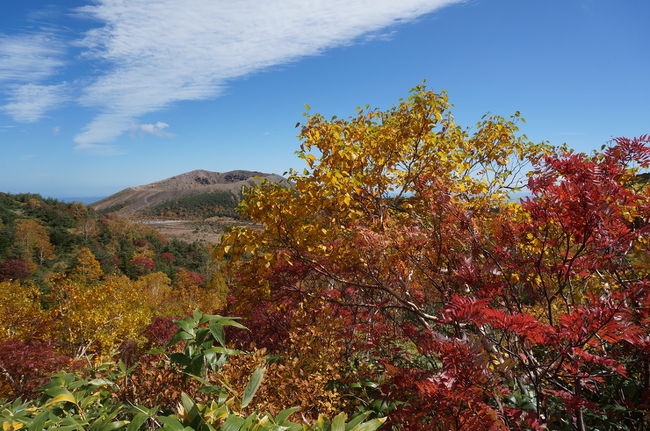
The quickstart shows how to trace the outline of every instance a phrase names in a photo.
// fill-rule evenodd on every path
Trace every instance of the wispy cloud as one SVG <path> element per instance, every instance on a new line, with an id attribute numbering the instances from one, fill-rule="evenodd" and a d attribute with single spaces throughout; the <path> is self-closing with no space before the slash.
<path id="1" fill-rule="evenodd" d="M 39 81 L 49 77 L 55 73 L 57 69 L 63 65 L 62 55 L 64 51 L 64 47 L 59 40 L 47 34 L 38 33 L 34 34 L 9 36 L 0 34 L 0 82 L 30 82 Z"/>
<path id="2" fill-rule="evenodd" d="M 38 120 L 44 116 L 46 112 L 63 103 L 67 100 L 66 91 L 66 84 L 49 85 L 27 84 L 23 84 L 11 88 L 7 97 L 9 102 L 0 108 L 13 119 L 18 122 L 33 122 Z"/>
<path id="3" fill-rule="evenodd" d="M 104 156 L 118 156 L 127 154 L 125 151 L 113 145 L 87 143 L 83 144 L 77 144 L 74 149 L 85 151 L 92 154 Z"/>
<path id="4" fill-rule="evenodd" d="M 61 104 L 66 98 L 65 94 L 66 84 L 46 85 L 39 84 L 54 75 L 64 63 L 63 58 L 65 47 L 56 37 L 47 33 L 36 33 L 32 34 L 8 36 L 0 35 L 0 83 L 4 84 L 0 89 L 4 89 L 4 98 L 9 102 L 0 107 L 0 110 L 8 114 L 15 122 L 33 122 L 43 117 L 47 111 Z"/>
<path id="5" fill-rule="evenodd" d="M 147 123 L 143 124 L 136 124 L 132 125 L 131 129 L 142 134 L 148 134 L 153 135 L 159 137 L 172 137 L 173 135 L 165 130 L 170 126 L 167 123 L 158 121 L 158 122 L 150 124 Z"/>
<path id="6" fill-rule="evenodd" d="M 140 116 L 163 109 L 178 101 L 213 99 L 230 80 L 272 66 L 294 61 L 304 56 L 316 55 L 330 48 L 353 43 L 363 36 L 409 21 L 461 0 L 282 0 L 187 0 L 180 2 L 173 0 L 97 0 L 95 4 L 79 9 L 81 15 L 101 21 L 102 26 L 87 33 L 81 44 L 89 57 L 108 63 L 109 72 L 99 77 L 84 90 L 81 103 L 100 112 L 75 139 L 78 149 L 91 149 L 111 141 L 132 127 Z"/>

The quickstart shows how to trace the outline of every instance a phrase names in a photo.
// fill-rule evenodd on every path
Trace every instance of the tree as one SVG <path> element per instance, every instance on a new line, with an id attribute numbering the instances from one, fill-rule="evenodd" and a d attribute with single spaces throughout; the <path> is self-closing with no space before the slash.
<path id="1" fill-rule="evenodd" d="M 88 258 L 88 264 L 80 265 L 69 275 L 57 275 L 51 279 L 51 295 L 50 300 L 53 304 L 50 310 L 51 315 L 56 319 L 57 342 L 69 352 L 80 355 L 90 352 L 109 352 L 123 342 L 127 340 L 139 341 L 153 314 L 152 305 L 146 291 L 141 289 L 142 285 L 124 276 L 111 275 L 101 278 L 95 278 L 101 271 L 97 262 L 89 251 L 83 251 L 79 254 L 85 259 Z"/>
<path id="2" fill-rule="evenodd" d="M 22 260 L 18 259 L 12 259 L 4 262 L 0 262 L 0 281 L 11 280 L 17 280 L 27 278 L 32 272 L 28 263 Z"/>
<path id="3" fill-rule="evenodd" d="M 90 282 L 99 280 L 103 276 L 103 272 L 99 263 L 90 249 L 84 247 L 79 250 L 76 259 L 76 265 L 71 274 L 85 282 Z"/>
<path id="4" fill-rule="evenodd" d="M 348 121 L 311 115 L 299 134 L 303 142 L 298 153 L 308 166 L 302 173 L 291 172 L 292 189 L 269 184 L 248 193 L 242 212 L 263 229 L 239 228 L 224 236 L 219 257 L 226 254 L 237 312 L 249 317 L 261 302 L 280 303 L 282 298 L 312 298 L 325 302 L 346 324 L 340 335 L 353 353 L 382 366 L 383 396 L 403 403 L 390 419 L 411 429 L 474 429 L 539 428 L 546 424 L 556 429 L 585 428 L 603 422 L 596 412 L 585 417 L 587 406 L 603 412 L 613 405 L 626 405 L 620 419 L 638 425 L 646 383 L 639 377 L 648 354 L 642 334 L 643 308 L 648 296 L 647 270 L 639 262 L 648 244 L 648 188 L 634 186 L 635 167 L 648 167 L 648 136 L 635 140 L 617 140 L 606 152 L 588 156 L 529 142 L 516 135 L 518 113 L 509 120 L 494 116 L 480 121 L 473 133 L 454 124 L 446 98 L 418 86 L 407 100 L 386 111 L 364 109 Z M 508 198 L 521 184 L 518 172 L 527 167 L 534 167 L 528 185 L 533 196 L 516 204 Z M 624 384 L 630 390 L 619 398 L 599 389 Z"/>
<path id="5" fill-rule="evenodd" d="M 13 339 L 24 339 L 47 340 L 51 334 L 48 328 L 49 319 L 45 311 L 41 308 L 40 301 L 40 291 L 33 283 L 29 282 L 23 283 L 15 281 L 0 281 L 0 340 Z"/>
<path id="6" fill-rule="evenodd" d="M 53 257 L 53 247 L 50 242 L 48 234 L 44 227 L 35 220 L 27 219 L 16 221 L 15 232 L 15 239 L 16 243 L 20 248 L 23 254 L 31 260 L 35 256 L 41 265 L 45 260 Z"/>

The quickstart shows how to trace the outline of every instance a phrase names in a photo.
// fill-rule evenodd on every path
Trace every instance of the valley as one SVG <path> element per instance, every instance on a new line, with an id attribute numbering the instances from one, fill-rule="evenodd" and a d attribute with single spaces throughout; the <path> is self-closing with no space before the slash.
<path id="1" fill-rule="evenodd" d="M 246 189 L 257 186 L 266 181 L 282 185 L 290 185 L 286 179 L 278 175 L 246 170 L 235 170 L 222 173 L 203 170 L 195 170 L 152 183 L 128 188 L 89 205 L 100 214 L 113 215 L 127 219 L 132 222 L 146 225 L 167 237 L 188 242 L 201 241 L 208 243 L 216 243 L 227 228 L 234 225 L 253 226 L 240 217 L 236 209 Z"/>

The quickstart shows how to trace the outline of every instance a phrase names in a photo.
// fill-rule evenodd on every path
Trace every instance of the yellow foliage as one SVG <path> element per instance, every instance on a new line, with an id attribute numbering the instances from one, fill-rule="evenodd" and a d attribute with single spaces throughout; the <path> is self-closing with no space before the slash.
<path id="1" fill-rule="evenodd" d="M 22 283 L 18 281 L 5 281 L 0 283 L 0 339 L 16 338 L 20 339 L 29 338 L 36 338 L 47 339 L 49 335 L 47 325 L 48 317 L 45 311 L 42 310 L 39 299 L 40 295 L 39 289 L 33 284 L 29 282 Z"/>
<path id="2" fill-rule="evenodd" d="M 342 381 L 359 378 L 353 375 L 345 359 L 345 345 L 340 338 L 341 322 L 335 319 L 322 320 L 314 319 L 314 313 L 328 314 L 316 304 L 300 303 L 292 315 L 292 327 L 287 348 L 282 350 L 280 360 L 267 364 L 265 376 L 252 407 L 257 410 L 277 413 L 287 406 L 296 405 L 301 407 L 301 412 L 307 419 L 316 419 L 319 414 L 331 415 L 343 409 L 351 409 L 355 406 L 335 389 L 328 389 L 327 384 L 333 380 Z M 213 377 L 217 382 L 222 381 L 229 387 L 243 389 L 250 374 L 263 363 L 268 351 L 251 346 L 254 354 L 230 357 L 223 369 Z"/>
<path id="3" fill-rule="evenodd" d="M 90 351 L 108 351 L 126 339 L 139 340 L 143 330 L 149 322 L 153 314 L 146 293 L 133 281 L 124 276 L 109 276 L 104 279 L 91 282 L 75 277 L 67 277 L 59 276 L 52 281 L 52 294 L 55 304 L 52 308 L 52 313 L 57 319 L 57 326 L 61 338 L 79 353 Z"/>
<path id="4" fill-rule="evenodd" d="M 139 277 L 135 283 L 136 287 L 148 300 L 149 305 L 153 311 L 159 310 L 160 306 L 171 296 L 171 281 L 165 273 L 160 272 L 156 272 Z"/>
<path id="5" fill-rule="evenodd" d="M 202 276 L 183 269 L 176 274 L 176 282 L 168 297 L 160 307 L 157 314 L 173 316 L 179 317 L 191 314 L 193 310 L 200 309 L 208 312 L 212 312 L 220 309 L 225 303 L 225 297 L 226 289 L 224 281 L 219 274 L 213 274 L 209 281 L 204 286 L 200 286 L 197 278 L 201 278 Z"/>
<path id="6" fill-rule="evenodd" d="M 16 221 L 15 230 L 15 236 L 17 245 L 21 248 L 24 256 L 29 260 L 33 258 L 38 259 L 41 264 L 47 259 L 52 258 L 54 248 L 50 242 L 47 232 L 41 224 L 34 220 L 28 219 Z"/>
<path id="7" fill-rule="evenodd" d="M 337 119 L 328 120 L 318 114 L 308 116 L 299 136 L 303 143 L 297 155 L 306 161 L 307 167 L 303 173 L 291 172 L 292 189 L 269 183 L 249 191 L 242 207 L 245 215 L 263 228 L 236 228 L 222 237 L 221 247 L 215 251 L 215 258 L 230 257 L 225 269 L 232 279 L 243 280 L 239 286 L 238 297 L 263 298 L 267 291 L 265 270 L 286 259 L 287 263 L 306 258 L 311 262 L 328 261 L 335 268 L 337 262 L 348 268 L 363 268 L 368 257 L 354 248 L 360 232 L 369 238 L 392 228 L 396 234 L 417 228 L 428 229 L 422 222 L 439 223 L 428 219 L 434 205 L 445 206 L 445 199 L 453 200 L 456 209 L 473 215 L 474 222 L 490 218 L 495 208 L 508 207 L 507 198 L 514 185 L 513 172 L 549 151 L 546 145 L 532 143 L 517 135 L 518 112 L 509 119 L 496 116 L 487 117 L 477 125 L 473 134 L 455 123 L 445 94 L 437 94 L 420 86 L 414 89 L 410 97 L 389 110 L 360 109 L 357 115 L 347 120 Z M 390 254 L 383 250 L 383 264 L 374 266 L 389 272 L 393 264 Z M 404 245 L 423 253 L 411 242 Z M 431 190 L 440 191 L 440 197 L 428 194 Z M 434 251 L 430 251 L 430 260 L 437 261 Z M 461 245 L 463 238 L 451 238 Z"/>
<path id="8" fill-rule="evenodd" d="M 76 265 L 72 272 L 72 275 L 88 282 L 98 280 L 103 276 L 103 272 L 99 263 L 92 252 L 87 248 L 82 248 L 78 253 L 76 259 Z"/>

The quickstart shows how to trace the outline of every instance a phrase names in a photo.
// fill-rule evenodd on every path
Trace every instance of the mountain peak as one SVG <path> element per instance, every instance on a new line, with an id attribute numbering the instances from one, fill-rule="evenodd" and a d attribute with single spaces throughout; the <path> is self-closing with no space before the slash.
<path id="1" fill-rule="evenodd" d="M 234 196 L 234 200 L 238 200 L 243 187 L 251 187 L 257 185 L 264 180 L 287 185 L 287 180 L 279 175 L 247 170 L 236 170 L 225 172 L 215 172 L 201 169 L 197 169 L 162 180 L 148 184 L 128 188 L 91 205 L 98 211 L 108 213 L 116 213 L 123 216 L 142 215 L 152 208 L 171 201 L 176 201 L 184 197 L 205 194 L 230 194 Z"/>

